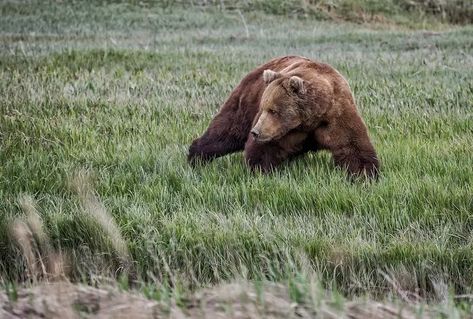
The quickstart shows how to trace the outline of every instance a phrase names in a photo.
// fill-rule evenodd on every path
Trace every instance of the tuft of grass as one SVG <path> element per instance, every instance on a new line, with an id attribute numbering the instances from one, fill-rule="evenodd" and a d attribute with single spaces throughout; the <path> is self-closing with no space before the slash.
<path id="1" fill-rule="evenodd" d="M 36 209 L 34 200 L 29 196 L 24 195 L 19 199 L 19 203 L 25 215 L 14 220 L 10 228 L 12 238 L 18 246 L 25 261 L 28 271 L 27 278 L 34 282 L 41 278 L 54 280 L 64 278 L 66 274 L 65 267 L 66 261 L 62 253 L 53 251 L 47 235 L 44 230 L 43 223 Z"/>

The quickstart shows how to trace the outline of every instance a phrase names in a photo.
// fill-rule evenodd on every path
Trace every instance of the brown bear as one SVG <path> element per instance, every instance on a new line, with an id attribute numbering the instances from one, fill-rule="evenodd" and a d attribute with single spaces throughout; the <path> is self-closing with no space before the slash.
<path id="1" fill-rule="evenodd" d="M 327 150 L 332 153 L 336 165 L 345 169 L 352 175 L 365 175 L 371 177 L 377 177 L 379 164 L 377 156 L 368 135 L 366 126 L 357 111 L 354 99 L 348 84 L 342 75 L 329 65 L 298 56 L 287 56 L 274 59 L 250 72 L 232 92 L 210 124 L 206 132 L 192 143 L 189 150 L 188 159 L 191 164 L 209 161 L 215 158 L 244 149 L 246 163 L 254 170 L 269 172 L 286 160 L 309 151 Z"/>

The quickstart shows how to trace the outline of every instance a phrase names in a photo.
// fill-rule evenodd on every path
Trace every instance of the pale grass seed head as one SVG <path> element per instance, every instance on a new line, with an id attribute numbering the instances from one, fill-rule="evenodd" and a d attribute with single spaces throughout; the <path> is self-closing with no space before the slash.
<path id="1" fill-rule="evenodd" d="M 114 249 L 118 255 L 122 263 L 126 266 L 130 262 L 130 257 L 126 242 L 122 236 L 119 229 L 112 216 L 94 192 L 92 185 L 90 171 L 81 168 L 80 170 L 76 171 L 70 180 L 69 184 L 72 190 L 77 193 L 80 199 L 84 212 L 101 227 L 108 236 Z"/>
<path id="2" fill-rule="evenodd" d="M 55 252 L 50 243 L 49 238 L 43 228 L 43 223 L 36 208 L 34 199 L 28 195 L 22 195 L 19 199 L 19 204 L 25 215 L 14 220 L 10 227 L 12 237 L 20 249 L 23 256 L 26 262 L 30 278 L 34 281 L 41 277 L 47 280 L 52 280 L 66 277 L 66 270 L 65 255 L 61 252 Z"/>

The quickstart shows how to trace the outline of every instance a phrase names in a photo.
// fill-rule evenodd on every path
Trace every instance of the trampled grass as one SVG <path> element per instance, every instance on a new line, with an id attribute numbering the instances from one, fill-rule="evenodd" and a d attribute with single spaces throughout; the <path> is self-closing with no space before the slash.
<path id="1" fill-rule="evenodd" d="M 74 278 L 89 280 L 93 274 L 119 275 L 123 268 L 110 235 L 89 218 L 79 195 L 71 186 L 80 171 L 88 170 L 102 207 L 112 215 L 131 255 L 131 271 L 136 280 L 202 286 L 234 278 L 284 280 L 298 274 L 317 274 L 325 285 L 334 286 L 346 293 L 385 293 L 394 290 L 436 295 L 439 285 L 449 285 L 455 293 L 471 293 L 473 282 L 473 27 L 452 27 L 438 32 L 398 30 L 394 28 L 333 23 L 248 12 L 190 9 L 164 9 L 127 4 L 91 5 L 83 3 L 66 4 L 56 3 L 23 5 L 11 2 L 0 4 L 0 278 L 4 281 L 25 279 L 25 260 L 9 234 L 12 221 L 23 213 L 18 201 L 24 194 L 32 195 L 53 246 L 68 253 Z M 189 143 L 202 133 L 226 96 L 245 74 L 270 58 L 288 54 L 304 55 L 331 64 L 347 77 L 382 163 L 381 179 L 374 183 L 350 183 L 343 172 L 335 169 L 328 153 L 311 154 L 296 160 L 270 176 L 249 173 L 240 154 L 233 154 L 193 170 L 185 161 Z"/>

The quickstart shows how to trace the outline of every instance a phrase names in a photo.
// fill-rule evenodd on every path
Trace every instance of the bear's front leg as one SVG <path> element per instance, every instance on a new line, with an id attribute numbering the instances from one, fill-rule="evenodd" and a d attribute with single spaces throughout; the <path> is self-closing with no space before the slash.
<path id="1" fill-rule="evenodd" d="M 352 177 L 363 176 L 370 178 L 377 178 L 378 174 L 379 166 L 379 162 L 376 154 L 372 148 L 361 148 L 355 145 L 348 145 L 348 146 L 339 148 L 332 151 L 335 164 L 343 169 L 346 169 Z"/>
<path id="2" fill-rule="evenodd" d="M 332 154 L 336 166 L 346 170 L 352 177 L 361 176 L 366 176 L 369 178 L 377 178 L 379 171 L 379 161 L 374 148 L 368 136 L 366 127 L 359 116 L 355 113 L 349 121 L 342 121 L 324 126 L 315 130 L 315 140 L 321 148 L 329 150 Z"/>
<path id="3" fill-rule="evenodd" d="M 245 157 L 247 165 L 254 171 L 260 171 L 264 173 L 270 172 L 286 160 L 290 160 L 311 150 L 316 150 L 314 147 L 314 142 L 311 138 L 309 139 L 307 133 L 303 132 L 294 131 L 279 139 L 278 140 L 265 143 L 260 143 L 256 142 L 253 136 L 248 137 L 245 147 Z"/>
<path id="4" fill-rule="evenodd" d="M 247 141 L 245 146 L 244 153 L 246 163 L 250 168 L 254 172 L 259 171 L 263 173 L 268 173 L 272 171 L 284 161 L 287 157 L 286 152 L 274 142 L 264 143 L 257 143 L 253 137 L 249 137 Z"/>

